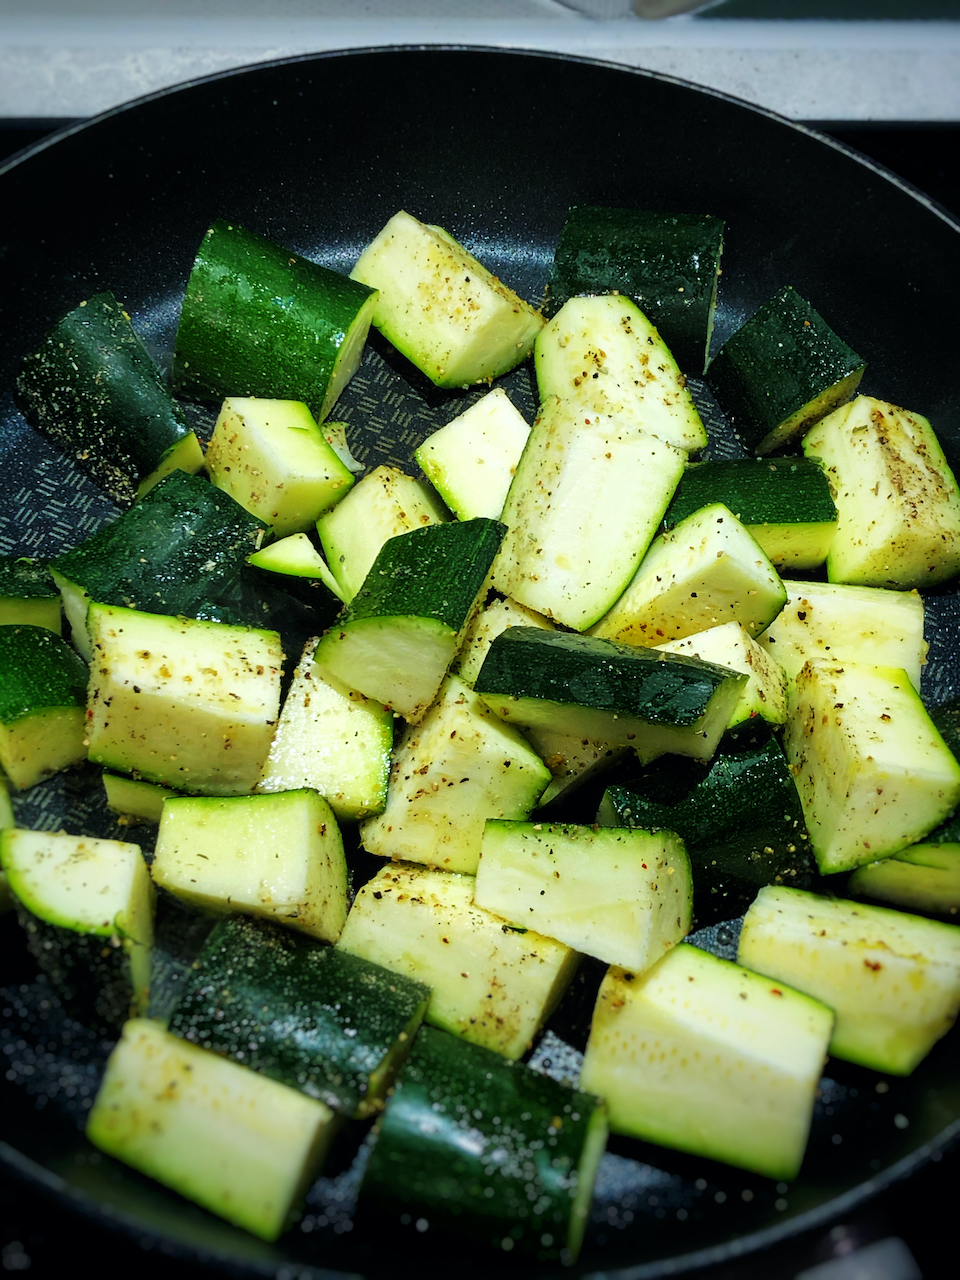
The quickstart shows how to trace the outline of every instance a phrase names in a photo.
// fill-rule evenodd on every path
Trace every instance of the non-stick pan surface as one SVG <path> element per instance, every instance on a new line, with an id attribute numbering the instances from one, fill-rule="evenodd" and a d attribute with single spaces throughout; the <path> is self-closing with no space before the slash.
<path id="1" fill-rule="evenodd" d="M 956 357 L 956 310 L 960 281 L 960 226 L 919 195 L 831 142 L 749 106 L 665 78 L 584 60 L 482 50 L 419 47 L 305 57 L 219 76 L 138 101 L 40 145 L 0 171 L 0 551 L 45 556 L 76 542 L 114 512 L 109 499 L 22 420 L 12 394 L 18 364 L 57 317 L 95 291 L 111 288 L 160 362 L 169 361 L 182 292 L 200 237 L 213 219 L 223 215 L 333 268 L 348 271 L 364 245 L 399 207 L 447 228 L 525 297 L 539 300 L 567 206 L 583 203 L 717 214 L 727 225 L 715 346 L 782 285 L 792 284 L 869 363 L 862 389 L 930 417 L 955 468 L 960 461 L 960 385 Z M 91 1151 L 80 1130 L 107 1048 L 42 1000 L 9 916 L 0 922 L 5 966 L 0 1159 L 95 1217 L 189 1257 L 259 1275 L 306 1267 L 382 1278 L 414 1264 L 455 1266 L 459 1273 L 662 1275 L 755 1249 L 850 1208 L 947 1147 L 960 1127 L 960 1038 L 952 1033 L 907 1081 L 828 1062 L 804 1170 L 789 1187 L 647 1145 L 612 1139 L 598 1182 L 594 1214 L 580 1262 L 574 1269 L 457 1249 L 454 1260 L 424 1234 L 399 1239 L 351 1217 L 357 1170 L 355 1134 L 310 1194 L 303 1221 L 275 1246 L 265 1246 Z M 437 393 L 376 342 L 335 415 L 348 421 L 361 457 L 409 464 L 419 439 L 459 412 L 477 394 Z M 17 803 L 21 824 L 110 831 L 93 774 L 56 778 Z M 959 694 L 953 588 L 930 600 L 932 650 L 924 690 L 931 702 Z M 507 384 L 522 409 L 534 408 L 529 374 L 521 370 Z M 577 1008 L 559 1029 L 576 1041 Z M 588 972 L 578 995 L 589 1004 Z"/>

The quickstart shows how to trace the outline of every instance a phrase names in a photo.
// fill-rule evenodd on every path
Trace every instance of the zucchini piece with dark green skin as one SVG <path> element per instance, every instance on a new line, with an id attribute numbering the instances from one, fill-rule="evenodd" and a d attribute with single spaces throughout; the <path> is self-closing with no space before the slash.
<path id="1" fill-rule="evenodd" d="M 203 465 L 202 449 L 182 410 L 170 394 L 155 363 L 133 329 L 129 317 L 113 294 L 105 291 L 88 299 L 53 326 L 39 349 L 25 358 L 16 384 L 29 420 L 71 452 L 117 502 L 126 503 L 141 495 L 167 473 L 177 469 L 196 473 Z"/>
<path id="2" fill-rule="evenodd" d="M 411 721 L 418 721 L 432 702 L 457 651 L 503 537 L 505 525 L 480 516 L 470 521 L 425 525 L 388 540 L 379 553 L 360 590 L 316 648 L 315 662 L 323 678 L 335 680 L 391 708 Z"/>
<path id="3" fill-rule="evenodd" d="M 169 1021 L 170 1030 L 196 1044 L 229 1057 L 322 1101 L 337 1112 L 361 1117 L 379 1109 L 395 1073 L 406 1056 L 427 1007 L 429 987 L 335 947 L 324 946 L 265 921 L 233 917 L 218 923 L 183 982 L 183 988 Z"/>
<path id="4" fill-rule="evenodd" d="M 578 1252 L 587 1219 L 596 1169 L 606 1143 L 606 1110 L 599 1098 L 555 1081 L 522 1064 L 507 1062 L 491 1051 L 427 1026 L 421 1031 L 382 1118 L 361 1188 L 360 1203 L 375 1211 L 379 1225 L 415 1236 L 421 1216 L 434 1229 L 481 1241 L 501 1251 L 515 1248 L 543 1259 L 573 1262 Z"/>
<path id="5" fill-rule="evenodd" d="M 257 549 L 267 526 L 229 496 L 202 478 L 178 472 L 168 476 L 135 505 L 73 549 L 56 558 L 51 567 L 64 596 L 65 607 L 78 648 L 89 655 L 85 631 L 85 615 L 89 601 L 169 615 L 196 616 L 203 606 L 219 600 L 238 581 L 249 554 Z"/>
<path id="6" fill-rule="evenodd" d="M 815 567 L 825 561 L 837 526 L 837 511 L 825 473 L 816 461 L 806 458 L 782 458 L 775 461 L 745 460 L 715 461 L 691 464 L 685 471 L 664 517 L 665 528 L 672 528 L 697 510 L 718 502 L 728 507 L 752 535 L 774 564 L 797 569 Z"/>
<path id="7" fill-rule="evenodd" d="M 810 887 L 816 872 L 797 792 L 786 759 L 774 736 L 762 742 L 723 742 L 706 774 L 693 763 L 674 759 L 657 761 L 631 780 L 607 789 L 597 815 L 603 826 L 674 830 L 684 841 L 693 871 L 695 917 L 700 925 L 737 916 L 752 900 L 760 886 L 782 882 L 798 888 Z"/>
<path id="8" fill-rule="evenodd" d="M 251 396 L 305 402 L 321 422 L 329 413 L 360 360 L 377 297 L 376 290 L 304 258 L 237 225 L 219 220 L 205 233 L 189 279 L 176 338 L 173 375 L 176 388 L 185 395 L 204 400 L 220 400 L 226 396 Z"/>
<path id="9" fill-rule="evenodd" d="M 150 955 L 154 934 L 154 893 L 146 863 L 137 844 L 58 833 L 12 829 L 0 833 L 0 862 L 18 902 L 20 919 L 29 947 L 57 993 L 69 1006 L 72 1014 L 106 1034 L 114 1034 L 133 1012 L 145 1012 L 149 987 Z"/>
<path id="10" fill-rule="evenodd" d="M 25 624 L 45 627 L 58 635 L 61 633 L 61 606 L 60 593 L 47 566 L 26 557 L 0 556 L 0 625 Z"/>
<path id="11" fill-rule="evenodd" d="M 814 308 L 789 285 L 762 306 L 726 342 L 710 364 L 706 379 L 723 412 L 727 415 L 744 446 L 760 455 L 773 451 L 802 436 L 811 425 L 851 398 L 865 370 L 865 361 L 836 334 Z"/>
<path id="12" fill-rule="evenodd" d="M 88 666 L 62 638 L 43 626 L 0 626 L 0 766 L 17 789 L 25 789 L 86 758 L 84 730 L 88 677 Z"/>
<path id="13" fill-rule="evenodd" d="M 702 661 L 592 637 L 528 627 L 511 627 L 495 638 L 485 658 L 474 688 L 494 711 L 519 728 L 548 728 L 561 733 L 635 748 L 648 759 L 668 751 L 707 759 L 712 755 L 748 677 Z"/>
<path id="14" fill-rule="evenodd" d="M 576 205 L 569 210 L 555 253 L 547 288 L 546 314 L 552 317 L 571 296 L 616 292 L 629 296 L 654 323 L 682 369 L 699 376 L 704 370 L 713 326 L 724 226 L 722 219 L 709 215 L 681 214 Z"/>

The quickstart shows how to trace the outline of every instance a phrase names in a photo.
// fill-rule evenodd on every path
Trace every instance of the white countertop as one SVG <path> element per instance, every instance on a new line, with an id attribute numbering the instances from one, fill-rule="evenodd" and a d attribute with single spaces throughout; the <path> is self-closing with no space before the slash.
<path id="1" fill-rule="evenodd" d="M 86 117 L 154 90 L 233 67 L 307 52 L 400 44 L 461 44 L 573 53 L 663 72 L 726 92 L 794 119 L 960 121 L 960 21 L 764 21 L 680 15 L 655 21 L 631 15 L 628 0 L 579 0 L 587 9 L 603 7 L 622 16 L 598 21 L 557 0 L 488 0 L 472 4 L 441 0 L 0 0 L 0 117 Z"/>

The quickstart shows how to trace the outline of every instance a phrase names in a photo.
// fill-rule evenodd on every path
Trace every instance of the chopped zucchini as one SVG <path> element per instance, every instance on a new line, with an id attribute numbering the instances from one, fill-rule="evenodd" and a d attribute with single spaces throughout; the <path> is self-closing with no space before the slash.
<path id="1" fill-rule="evenodd" d="M 417 461 L 447 506 L 461 521 L 477 517 L 500 518 L 506 496 L 529 433 L 530 427 L 502 388 L 495 388 L 464 412 L 423 441 L 415 455 Z"/>
<path id="2" fill-rule="evenodd" d="M 205 234 L 189 277 L 176 338 L 173 373 L 176 388 L 187 396 L 220 401 L 226 396 L 252 396 L 305 402 L 322 423 L 359 364 L 377 299 L 376 291 L 226 221 L 217 221 Z"/>
<path id="3" fill-rule="evenodd" d="M 800 1169 L 833 1022 L 833 1012 L 823 1002 L 686 944 L 674 948 L 647 974 L 612 967 L 601 985 L 581 1074 L 581 1087 L 606 1098 L 612 1131 L 725 1162 L 776 1179 L 792 1180 Z"/>
<path id="4" fill-rule="evenodd" d="M 429 986 L 432 992 L 424 1020 L 475 1044 L 480 1044 L 508 1058 L 518 1059 L 530 1048 L 537 1033 L 562 996 L 579 962 L 578 954 L 560 942 L 531 930 L 509 926 L 502 918 L 475 905 L 473 876 L 394 863 L 385 867 L 358 892 L 337 946 Z"/>
<path id="5" fill-rule="evenodd" d="M 277 633 L 219 623 L 149 614 L 92 603 L 87 617 L 93 648 L 87 719 L 90 759 L 107 767 L 181 790 L 226 795 L 249 793 L 258 782 L 278 722 L 283 655 Z"/>
<path id="6" fill-rule="evenodd" d="M 193 905 L 220 912 L 247 912 L 269 918 L 331 943 L 339 937 L 348 909 L 347 866 L 340 832 L 329 804 L 315 791 L 305 789 L 253 796 L 171 798 L 164 803 L 151 873 L 157 884 Z"/>
<path id="7" fill-rule="evenodd" d="M 763 888 L 745 917 L 738 948 L 738 962 L 809 993 L 835 1010 L 836 1022 L 830 1043 L 831 1055 L 896 1075 L 908 1075 L 955 1022 L 960 1003 L 960 927 L 885 908 L 824 897 L 783 886 Z"/>
<path id="8" fill-rule="evenodd" d="M 740 622 L 752 637 L 758 635 L 777 616 L 786 600 L 786 592 L 775 569 L 754 538 L 724 504 L 718 503 L 700 510 L 654 540 L 628 586 L 609 612 L 590 629 L 590 635 L 634 645 L 652 645 L 693 634 L 732 620 Z"/>
<path id="9" fill-rule="evenodd" d="M 784 746 L 797 785 L 813 849 L 822 873 L 842 872 L 895 853 L 925 836 L 960 804 L 960 765 L 944 742 L 903 669 L 808 660 L 791 690 Z"/>
<path id="10" fill-rule="evenodd" d="M 482 595 L 505 529 L 498 522 L 478 517 L 471 521 L 426 525 L 389 540 L 381 550 L 362 587 L 333 626 L 318 643 L 314 661 L 323 677 L 358 691 L 416 723 L 432 702 L 459 648 L 464 633 Z"/>
<path id="11" fill-rule="evenodd" d="M 712 331 L 725 223 L 713 216 L 579 205 L 569 209 L 555 252 L 547 288 L 547 315 L 553 315 L 570 297 L 581 294 L 616 293 L 630 297 L 657 327 L 681 368 L 699 376 L 704 371 Z"/>
<path id="12" fill-rule="evenodd" d="M 44 627 L 61 635 L 61 604 L 60 593 L 47 566 L 27 557 L 0 556 L 0 625 L 21 624 Z"/>
<path id="13" fill-rule="evenodd" d="M 692 885 L 690 864 L 681 840 L 671 832 L 653 833 L 636 829 L 488 819 L 485 827 L 474 897 L 475 903 L 513 923 L 551 936 L 582 953 L 643 972 L 686 935 L 691 923 Z"/>
<path id="14" fill-rule="evenodd" d="M 104 772 L 102 779 L 109 808 L 120 815 L 119 823 L 129 825 L 146 824 L 155 825 L 159 824 L 165 800 L 180 793 L 153 783 Z"/>
<path id="15" fill-rule="evenodd" d="M 62 770 L 85 761 L 88 752 L 84 732 L 88 677 L 87 666 L 67 643 L 47 627 L 24 625 L 0 626 L 0 765 L 13 785 L 23 791 Z"/>
<path id="16" fill-rule="evenodd" d="M 213 485 L 229 494 L 246 510 L 262 519 L 276 539 L 312 528 L 321 514 L 341 500 L 354 483 L 353 476 L 325 439 L 308 407 L 300 401 L 230 397 L 223 401 L 204 460 Z"/>
<path id="17" fill-rule="evenodd" d="M 87 1122 L 86 1136 L 95 1146 L 231 1222 L 270 1242 L 281 1235 L 320 1165 L 336 1128 L 336 1117 L 324 1103 L 168 1033 L 157 1023 L 139 1019 L 129 1022 L 111 1056 Z"/>
<path id="18" fill-rule="evenodd" d="M 865 897 L 890 903 L 899 908 L 953 918 L 960 914 L 960 842 L 936 843 L 930 841 L 921 841 L 891 857 L 861 866 L 854 871 L 847 883 L 846 892 L 855 897 Z"/>
<path id="19" fill-rule="evenodd" d="M 787 712 L 787 686 L 785 672 L 776 660 L 750 636 L 740 622 L 731 621 L 715 627 L 655 646 L 661 652 L 688 655 L 747 674 L 748 681 L 726 727 L 731 729 L 758 717 L 773 725 L 780 725 L 785 721 Z"/>
<path id="20" fill-rule="evenodd" d="M 866 363 L 834 332 L 814 308 L 789 285 L 758 309 L 726 342 L 710 364 L 706 377 L 712 392 L 746 448 L 758 454 L 769 453 L 799 439 L 813 424 L 852 397 L 863 375 Z"/>
<path id="21" fill-rule="evenodd" d="M 403 210 L 394 215 L 362 254 L 351 273 L 351 278 L 379 290 L 373 323 L 391 343 L 437 386 L 453 388 L 489 381 L 509 371 L 526 358 L 543 323 L 542 315 L 489 272 L 479 261 L 442 228 L 420 222 Z"/>
<path id="22" fill-rule="evenodd" d="M 324 1102 L 337 1113 L 362 1117 L 379 1110 L 397 1069 L 405 1058 L 422 1020 L 430 994 L 427 987 L 335 947 L 321 945 L 263 920 L 230 916 L 215 926 L 185 977 L 169 1022 L 170 1030 L 202 1048 L 227 1056 Z"/>
<path id="23" fill-rule="evenodd" d="M 361 829 L 361 842 L 368 852 L 459 872 L 475 873 L 479 857 L 486 818 L 525 818 L 534 808 L 550 777 L 549 771 L 517 729 L 503 723 L 463 681 L 450 675 L 441 687 L 438 698 L 419 725 L 408 727 L 393 757 L 385 811 L 365 821 Z"/>
<path id="24" fill-rule="evenodd" d="M 343 590 L 326 563 L 316 550 L 306 533 L 301 532 L 290 535 L 259 550 L 248 556 L 248 562 L 256 568 L 289 576 L 319 579 L 338 600 L 346 603 Z"/>
<path id="25" fill-rule="evenodd" d="M 833 412 L 806 437 L 803 450 L 822 464 L 834 490 L 839 516 L 838 529 L 826 561 L 829 581 L 897 589 L 928 586 L 944 581 L 960 573 L 960 490 L 927 418 L 866 396 L 859 396 L 853 403 Z"/>

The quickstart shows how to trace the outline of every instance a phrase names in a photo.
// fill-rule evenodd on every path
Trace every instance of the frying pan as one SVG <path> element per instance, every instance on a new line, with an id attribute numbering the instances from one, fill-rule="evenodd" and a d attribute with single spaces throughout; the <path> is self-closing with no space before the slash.
<path id="1" fill-rule="evenodd" d="M 75 544 L 115 511 L 108 498 L 23 421 L 12 394 L 17 365 L 57 317 L 96 290 L 113 289 L 157 359 L 168 364 L 183 290 L 199 239 L 210 222 L 223 215 L 337 270 L 348 271 L 362 248 L 399 207 L 443 225 L 525 297 L 539 300 L 567 206 L 583 203 L 717 214 L 728 225 L 714 347 L 782 285 L 791 283 L 868 362 L 862 390 L 929 416 L 955 469 L 960 461 L 960 380 L 956 376 L 956 305 L 960 281 L 960 225 L 916 192 L 831 141 L 755 108 L 668 78 L 583 59 L 475 49 L 416 47 L 309 56 L 232 72 L 155 95 L 63 132 L 0 168 L 0 551 L 45 556 Z M 907 1081 L 829 1061 L 804 1168 L 789 1186 L 637 1142 L 612 1138 L 598 1181 L 593 1217 L 579 1264 L 561 1274 L 652 1278 L 739 1256 L 834 1218 L 947 1149 L 960 1131 L 960 1037 L 951 1033 Z M 152 1240 L 177 1255 L 245 1274 L 391 1275 L 401 1246 L 409 1264 L 450 1265 L 449 1242 L 402 1242 L 352 1220 L 359 1135 L 345 1141 L 308 1197 L 304 1220 L 275 1246 L 263 1245 L 90 1150 L 81 1134 L 83 1117 L 108 1047 L 44 999 L 9 916 L 0 927 L 6 988 L 0 1155 L 8 1169 L 109 1227 Z M 409 464 L 419 439 L 457 414 L 479 393 L 436 392 L 376 340 L 338 408 L 364 461 Z M 20 824 L 119 834 L 100 803 L 95 773 L 54 778 L 17 802 Z M 954 588 L 928 600 L 932 647 L 923 690 L 932 703 L 959 695 Z M 596 976 L 588 965 L 539 1056 L 555 1072 L 582 1034 Z M 553 1274 L 554 1266 L 469 1252 L 454 1259 L 461 1274 Z M 521 369 L 506 384 L 521 410 L 534 409 L 529 372 Z M 714 929 L 708 944 L 729 955 L 734 932 Z M 192 407 L 200 431 L 209 426 L 209 410 Z"/>

